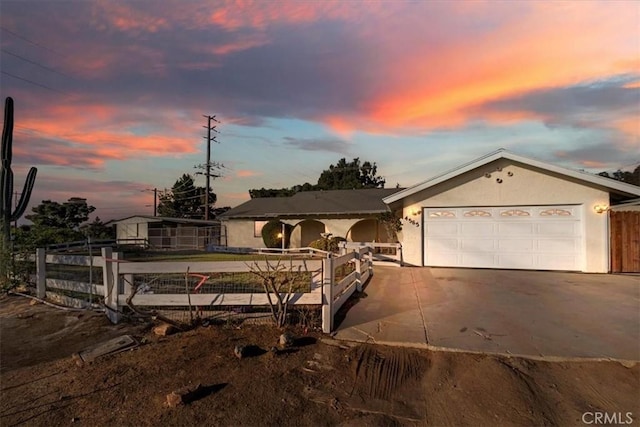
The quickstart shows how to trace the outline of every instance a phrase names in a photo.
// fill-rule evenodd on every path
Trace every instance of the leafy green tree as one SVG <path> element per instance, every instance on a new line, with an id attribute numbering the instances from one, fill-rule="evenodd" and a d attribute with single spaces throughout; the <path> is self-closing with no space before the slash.
<path id="1" fill-rule="evenodd" d="M 623 171 L 619 169 L 611 174 L 605 171 L 598 174 L 601 176 L 617 180 L 623 182 L 635 185 L 640 186 L 640 164 L 632 171 L 634 172 L 628 171 Z"/>
<path id="2" fill-rule="evenodd" d="M 87 200 L 83 198 L 73 197 L 61 204 L 55 201 L 45 200 L 39 205 L 31 209 L 33 213 L 24 217 L 32 222 L 35 227 L 45 227 L 63 229 L 78 230 L 80 225 L 88 220 L 91 213 L 95 211 L 95 207 L 87 204 Z"/>
<path id="3" fill-rule="evenodd" d="M 336 165 L 330 165 L 328 170 L 324 170 L 318 180 L 317 188 L 323 190 L 348 189 L 379 188 L 384 188 L 385 179 L 377 175 L 377 165 L 368 161 L 361 163 L 359 158 L 354 158 L 351 162 L 347 162 L 345 158 L 341 158 Z"/>
<path id="4" fill-rule="evenodd" d="M 251 198 L 270 197 L 288 197 L 298 192 L 304 191 L 325 190 L 352 189 L 375 188 L 384 188 L 385 180 L 383 177 L 377 175 L 377 165 L 368 161 L 362 162 L 358 158 L 354 158 L 351 162 L 347 162 L 344 157 L 338 161 L 336 165 L 331 165 L 321 173 L 316 185 L 311 184 L 307 182 L 301 185 L 296 185 L 290 188 L 270 189 L 263 188 L 259 189 L 251 189 L 249 192 Z"/>
<path id="5" fill-rule="evenodd" d="M 282 248 L 282 240 L 284 237 L 284 247 L 288 249 L 290 242 L 290 238 L 293 227 L 288 224 L 284 224 L 280 221 L 276 220 L 271 220 L 264 225 L 261 232 L 264 244 L 268 248 Z M 284 227 L 284 236 L 281 235 Z"/>
<path id="6" fill-rule="evenodd" d="M 89 216 L 96 208 L 88 204 L 85 198 L 73 197 L 62 203 L 45 199 L 41 204 L 32 208 L 33 213 L 24 217 L 34 223 L 30 225 L 25 225 L 15 229 L 15 243 L 21 250 L 28 251 L 51 244 L 82 240 L 87 237 L 81 224 L 89 220 Z"/>
<path id="7" fill-rule="evenodd" d="M 96 217 L 93 222 L 80 226 L 80 230 L 82 234 L 95 240 L 110 239 L 115 239 L 115 231 L 114 227 L 108 226 L 97 217 Z"/>
<path id="8" fill-rule="evenodd" d="M 169 192 L 160 196 L 160 200 L 157 211 L 160 216 L 178 218 L 205 219 L 205 196 L 206 188 L 195 186 L 194 179 L 190 174 L 183 174 L 174 184 Z M 213 206 L 218 198 L 211 190 L 209 193 L 209 218 L 213 218 L 215 213 Z"/>

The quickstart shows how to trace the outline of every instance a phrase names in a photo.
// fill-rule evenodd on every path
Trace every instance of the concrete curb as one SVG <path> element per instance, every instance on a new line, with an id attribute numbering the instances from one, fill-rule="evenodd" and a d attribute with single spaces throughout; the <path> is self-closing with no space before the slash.
<path id="1" fill-rule="evenodd" d="M 399 347 L 422 349 L 437 352 L 462 353 L 480 355 L 496 356 L 508 358 L 517 358 L 547 362 L 568 362 L 572 363 L 587 362 L 616 362 L 627 368 L 632 368 L 639 364 L 640 361 L 636 360 L 620 359 L 608 357 L 573 357 L 551 356 L 541 356 L 503 352 L 488 352 L 468 350 L 453 348 L 435 346 L 423 343 L 400 342 L 388 341 L 358 340 L 351 340 L 331 338 L 327 339 L 322 338 L 321 342 L 330 345 L 328 341 L 332 341 L 337 343 L 341 342 L 351 346 L 359 344 L 370 344 Z"/>

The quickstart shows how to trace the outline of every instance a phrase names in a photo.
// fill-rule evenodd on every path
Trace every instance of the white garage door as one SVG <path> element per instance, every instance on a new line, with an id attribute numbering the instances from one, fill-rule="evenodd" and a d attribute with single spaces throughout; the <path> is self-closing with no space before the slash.
<path id="1" fill-rule="evenodd" d="M 424 208 L 424 247 L 425 265 L 432 266 L 556 270 L 582 270 L 584 246 L 582 231 L 581 206 L 561 206 L 468 207 L 458 208 Z"/>

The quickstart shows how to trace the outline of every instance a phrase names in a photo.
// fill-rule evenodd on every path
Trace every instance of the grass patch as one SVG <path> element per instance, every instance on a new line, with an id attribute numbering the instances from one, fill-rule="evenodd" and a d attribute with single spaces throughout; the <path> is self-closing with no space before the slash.
<path id="1" fill-rule="evenodd" d="M 322 259 L 306 254 L 287 255 L 251 254 L 219 253 L 205 253 L 201 252 L 195 253 L 149 252 L 141 252 L 143 253 L 127 254 L 124 258 L 131 261 L 199 261 L 207 262 L 208 261 L 263 261 L 268 260 L 274 262 L 279 260 L 300 259 Z"/>
<path id="2" fill-rule="evenodd" d="M 264 291 L 261 278 L 250 272 L 236 272 L 234 273 L 203 273 L 210 277 L 199 289 L 198 293 L 206 294 L 227 293 L 263 293 Z M 162 274 L 160 275 L 134 275 L 134 283 L 138 288 L 140 293 L 167 294 L 187 294 L 184 274 Z M 312 273 L 302 271 L 296 274 L 291 292 L 310 292 Z M 200 279 L 189 277 L 189 292 L 195 293 L 195 289 Z M 281 273 L 283 279 L 286 273 Z"/>

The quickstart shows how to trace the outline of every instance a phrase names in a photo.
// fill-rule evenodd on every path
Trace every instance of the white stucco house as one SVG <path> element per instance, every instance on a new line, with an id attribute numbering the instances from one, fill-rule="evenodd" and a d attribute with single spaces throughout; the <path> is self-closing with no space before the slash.
<path id="1" fill-rule="evenodd" d="M 221 218 L 227 229 L 229 246 L 262 246 L 259 228 L 269 219 L 278 219 L 297 226 L 298 235 L 291 245 L 303 246 L 318 237 L 320 232 L 329 232 L 352 241 L 384 241 L 385 236 L 375 220 L 375 215 L 390 209 L 402 218 L 403 228 L 398 236 L 406 264 L 422 266 L 554 270 L 561 270 L 605 273 L 609 271 L 610 263 L 608 210 L 612 207 L 640 197 L 640 187 L 592 174 L 564 168 L 503 150 L 499 150 L 405 189 L 351 190 L 300 193 L 288 198 L 254 199 L 227 212 Z"/>
<path id="2" fill-rule="evenodd" d="M 254 248 L 265 247 L 261 234 L 262 228 L 269 220 L 275 219 L 294 226 L 290 240 L 290 247 L 306 247 L 311 242 L 321 238 L 321 233 L 327 233 L 344 238 L 348 241 L 387 242 L 387 233 L 377 219 L 377 215 L 389 211 L 382 199 L 401 189 L 361 189 L 357 190 L 340 190 L 300 192 L 290 197 L 260 198 L 252 199 L 218 216 L 227 231 L 227 242 L 230 247 L 250 247 Z"/>
<path id="3" fill-rule="evenodd" d="M 505 150 L 499 150 L 387 197 L 383 201 L 393 210 L 401 210 L 403 217 L 418 217 L 419 227 L 403 227 L 401 239 L 405 262 L 416 265 L 431 266 L 582 271 L 604 273 L 609 271 L 609 249 L 608 210 L 610 206 L 640 196 L 640 187 L 592 174 L 568 169 L 515 154 Z"/>

